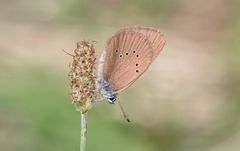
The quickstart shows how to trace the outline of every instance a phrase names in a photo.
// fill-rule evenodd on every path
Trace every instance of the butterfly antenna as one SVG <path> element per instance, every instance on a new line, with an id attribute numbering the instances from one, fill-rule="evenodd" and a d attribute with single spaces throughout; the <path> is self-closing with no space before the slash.
<path id="1" fill-rule="evenodd" d="M 124 117 L 127 122 L 131 122 L 130 121 L 123 108 L 120 102 L 121 101 L 117 101 L 119 105 Z"/>
<path id="2" fill-rule="evenodd" d="M 62 51 L 71 56 L 73 57 L 75 56 L 71 54 L 63 49 L 62 50 Z"/>

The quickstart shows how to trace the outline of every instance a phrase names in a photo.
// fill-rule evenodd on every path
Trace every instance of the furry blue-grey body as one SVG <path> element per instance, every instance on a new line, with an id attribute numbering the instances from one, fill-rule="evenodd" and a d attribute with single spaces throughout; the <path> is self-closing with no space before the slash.
<path id="1" fill-rule="evenodd" d="M 117 97 L 117 92 L 114 91 L 111 87 L 110 83 L 107 80 L 109 79 L 104 79 L 103 72 L 103 67 L 104 63 L 105 55 L 106 52 L 104 50 L 101 56 L 99 61 L 98 72 L 98 76 L 96 82 L 96 87 L 97 91 L 101 94 L 103 98 L 107 100 L 108 102 L 112 104 L 116 101 Z"/>

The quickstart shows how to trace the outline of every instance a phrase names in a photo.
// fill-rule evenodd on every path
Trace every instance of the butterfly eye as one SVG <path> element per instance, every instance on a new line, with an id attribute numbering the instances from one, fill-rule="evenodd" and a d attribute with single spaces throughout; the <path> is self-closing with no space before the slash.
<path id="1" fill-rule="evenodd" d="M 109 98 L 109 100 L 114 100 L 114 98 Z"/>
<path id="2" fill-rule="evenodd" d="M 108 98 L 109 100 L 114 101 L 117 99 L 113 97 L 110 98 Z"/>

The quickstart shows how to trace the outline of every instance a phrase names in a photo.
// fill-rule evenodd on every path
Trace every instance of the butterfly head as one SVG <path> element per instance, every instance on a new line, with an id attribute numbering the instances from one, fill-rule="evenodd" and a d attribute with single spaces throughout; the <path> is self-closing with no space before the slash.
<path id="1" fill-rule="evenodd" d="M 105 98 L 110 104 L 114 104 L 115 100 L 116 102 L 117 97 L 117 93 L 111 90 L 104 88 L 103 88 L 100 92 L 104 99 Z"/>
<path id="2" fill-rule="evenodd" d="M 103 88 L 102 88 L 100 92 L 104 99 L 105 98 L 110 104 L 114 104 L 115 100 L 116 102 L 117 97 L 117 93 L 110 88 L 109 87 L 105 87 Z"/>
<path id="3" fill-rule="evenodd" d="M 116 96 L 111 96 L 113 97 L 107 98 L 107 100 L 110 104 L 114 104 L 114 103 L 116 100 Z"/>
<path id="4" fill-rule="evenodd" d="M 110 104 L 114 104 L 115 100 L 116 102 L 117 96 L 117 92 L 116 92 L 113 90 L 108 82 L 102 79 L 98 79 L 96 85 L 97 85 L 97 89 L 100 94 L 101 94 L 103 98 L 107 100 Z"/>

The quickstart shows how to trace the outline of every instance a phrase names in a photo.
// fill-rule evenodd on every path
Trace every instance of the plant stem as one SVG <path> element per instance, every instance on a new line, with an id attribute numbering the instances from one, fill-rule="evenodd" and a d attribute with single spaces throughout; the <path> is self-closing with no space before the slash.
<path id="1" fill-rule="evenodd" d="M 86 151 L 86 147 L 87 133 L 87 112 L 83 113 L 82 111 L 81 113 L 81 127 L 80 142 L 80 151 Z"/>

